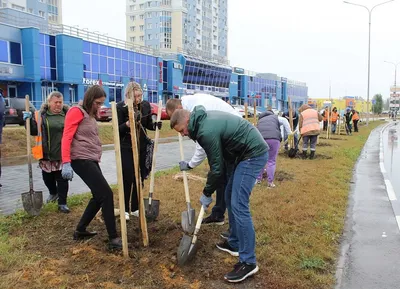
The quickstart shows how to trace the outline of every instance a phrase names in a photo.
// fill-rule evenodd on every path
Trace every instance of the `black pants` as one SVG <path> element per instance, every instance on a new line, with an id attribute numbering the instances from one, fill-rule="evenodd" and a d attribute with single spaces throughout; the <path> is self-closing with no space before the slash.
<path id="1" fill-rule="evenodd" d="M 326 131 L 328 126 L 328 121 L 323 121 L 323 130 Z"/>
<path id="2" fill-rule="evenodd" d="M 358 132 L 358 124 L 359 120 L 353 120 L 354 132 Z"/>
<path id="3" fill-rule="evenodd" d="M 71 165 L 76 174 L 80 176 L 81 178 L 90 189 L 92 194 L 92 197 L 87 206 L 77 226 L 76 230 L 81 232 L 85 231 L 87 227 L 101 208 L 108 234 L 110 239 L 116 238 L 117 234 L 114 211 L 113 193 L 109 185 L 103 175 L 99 166 L 98 162 L 89 160 L 72 160 Z"/>
<path id="4" fill-rule="evenodd" d="M 61 171 L 54 171 L 50 173 L 48 173 L 43 170 L 42 169 L 42 174 L 43 180 L 51 195 L 55 195 L 58 194 L 58 204 L 61 205 L 66 205 L 67 203 L 67 195 L 69 187 L 69 185 L 68 180 L 63 179 L 61 173 Z"/>
<path id="5" fill-rule="evenodd" d="M 226 208 L 225 197 L 225 192 L 228 180 L 229 175 L 230 175 L 234 168 L 234 165 L 225 163 L 225 172 L 223 176 L 224 178 L 222 179 L 220 184 L 216 191 L 216 202 L 213 208 L 212 209 L 212 215 L 216 217 L 217 218 L 224 218 L 224 216 L 227 206 Z"/>
<path id="6" fill-rule="evenodd" d="M 129 212 L 129 203 L 131 203 L 131 212 L 137 211 L 139 207 L 138 204 L 138 200 L 136 182 L 134 167 L 133 156 L 132 148 L 128 148 L 122 147 L 121 150 L 122 165 L 123 175 L 124 195 L 125 203 L 125 212 Z M 132 188 L 133 185 L 133 190 Z"/>

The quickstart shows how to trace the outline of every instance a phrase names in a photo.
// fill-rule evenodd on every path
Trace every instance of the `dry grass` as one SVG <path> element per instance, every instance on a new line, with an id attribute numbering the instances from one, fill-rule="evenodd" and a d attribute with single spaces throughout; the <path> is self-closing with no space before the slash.
<path id="1" fill-rule="evenodd" d="M 88 199 L 88 195 L 72 197 L 68 201 L 74 211 L 68 215 L 57 214 L 55 205 L 48 205 L 41 216 L 32 219 L 21 213 L 0 220 L 0 281 L 0 288 L 140 288 L 208 288 L 232 288 L 222 281 L 223 274 L 230 270 L 237 259 L 216 250 L 214 244 L 219 241 L 219 233 L 227 229 L 227 224 L 222 227 L 202 226 L 200 234 L 201 246 L 192 265 L 182 268 L 176 266 L 176 252 L 182 233 L 179 225 L 181 212 L 185 210 L 183 183 L 173 179 L 176 170 L 157 173 L 154 197 L 161 200 L 161 210 L 159 220 L 148 225 L 150 248 L 142 248 L 136 219 L 128 223 L 128 239 L 130 243 L 130 260 L 125 260 L 119 255 L 107 253 L 104 242 L 106 238 L 104 225 L 94 220 L 89 228 L 100 232 L 99 236 L 85 243 L 75 243 L 70 237 Z M 380 123 L 371 123 L 369 128 L 361 127 L 360 133 L 350 137 L 338 136 L 341 140 L 320 140 L 324 145 L 317 148 L 317 158 L 313 160 L 290 159 L 281 155 L 278 159 L 276 188 L 269 190 L 264 184 L 254 187 L 251 199 L 251 206 L 257 237 L 257 255 L 260 271 L 256 277 L 245 282 L 240 288 L 331 288 L 334 283 L 335 264 L 346 211 L 349 187 L 353 166 L 372 128 Z M 202 182 L 189 181 L 192 201 L 197 213 L 200 207 L 198 202 L 203 186 Z M 204 177 L 208 168 L 204 165 L 192 172 Z"/>
<path id="2" fill-rule="evenodd" d="M 26 143 L 26 135 L 25 128 L 21 126 L 7 126 L 3 129 L 3 133 L 2 140 L 3 140 L 2 157 L 7 159 L 16 157 L 20 156 L 24 156 L 27 154 Z M 114 144 L 112 125 L 111 123 L 99 123 L 99 133 L 102 144 Z M 177 133 L 169 127 L 169 121 L 163 121 L 163 126 L 160 132 L 160 137 L 163 138 L 174 136 L 177 136 Z M 148 131 L 149 138 L 154 138 L 156 132 L 152 131 Z M 17 164 L 18 162 L 7 161 L 7 165 Z M 35 141 L 34 137 L 31 137 L 31 145 L 34 146 Z"/>

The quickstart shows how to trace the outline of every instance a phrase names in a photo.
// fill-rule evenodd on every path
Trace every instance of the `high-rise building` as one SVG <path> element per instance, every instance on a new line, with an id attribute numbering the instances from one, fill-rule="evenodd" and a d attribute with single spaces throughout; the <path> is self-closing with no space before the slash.
<path id="1" fill-rule="evenodd" d="M 62 0 L 0 0 L 0 12 L 2 11 L 9 15 L 13 15 L 13 10 L 15 11 L 24 12 L 33 16 L 28 18 L 32 19 L 36 18 L 45 20 L 51 24 L 62 24 Z"/>
<path id="2" fill-rule="evenodd" d="M 227 60 L 227 0 L 126 0 L 126 35 L 127 41 L 138 45 L 145 46 L 164 52 L 186 52 L 192 55 L 197 55 L 203 58 Z"/>

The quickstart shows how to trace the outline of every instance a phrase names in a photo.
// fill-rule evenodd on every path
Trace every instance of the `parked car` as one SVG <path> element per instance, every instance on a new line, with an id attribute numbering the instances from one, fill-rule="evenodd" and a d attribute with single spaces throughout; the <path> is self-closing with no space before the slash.
<path id="1" fill-rule="evenodd" d="M 103 122 L 108 122 L 112 120 L 112 112 L 111 108 L 108 107 L 103 105 L 104 106 L 101 106 L 97 120 Z"/>
<path id="2" fill-rule="evenodd" d="M 24 125 L 23 115 L 23 111 L 25 111 L 25 98 L 5 98 L 5 125 L 8 124 L 15 124 Z M 29 103 L 31 113 L 33 114 L 36 110 L 32 103 Z"/>
<path id="3" fill-rule="evenodd" d="M 245 109 L 244 105 L 232 105 L 233 108 L 244 118 L 245 118 Z M 250 107 L 248 107 L 247 114 L 248 118 L 253 117 L 253 112 L 252 112 Z"/>
<path id="4" fill-rule="evenodd" d="M 151 113 L 153 117 L 153 121 L 156 121 L 157 117 L 158 109 L 158 105 L 154 103 L 150 103 L 151 107 Z M 162 107 L 161 114 L 161 120 L 168 120 L 170 119 L 167 113 L 166 112 L 166 108 L 164 107 Z"/>

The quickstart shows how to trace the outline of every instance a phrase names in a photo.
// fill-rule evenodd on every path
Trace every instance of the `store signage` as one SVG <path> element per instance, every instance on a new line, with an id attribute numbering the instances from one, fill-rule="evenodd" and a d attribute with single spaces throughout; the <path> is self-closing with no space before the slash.
<path id="1" fill-rule="evenodd" d="M 244 74 L 244 69 L 243 68 L 235 67 L 233 69 L 234 73 L 240 74 Z"/>
<path id="2" fill-rule="evenodd" d="M 13 71 L 12 67 L 4 66 L 2 67 L 0 67 L 0 74 L 12 74 L 13 72 Z"/>
<path id="3" fill-rule="evenodd" d="M 237 85 L 238 85 L 238 82 L 235 81 L 231 81 L 230 84 Z"/>
<path id="4" fill-rule="evenodd" d="M 180 63 L 173 62 L 173 67 L 174 69 L 178 69 L 183 70 L 183 65 Z"/>
<path id="5" fill-rule="evenodd" d="M 281 77 L 281 82 L 287 83 L 285 82 L 287 82 L 287 78 Z"/>
<path id="6" fill-rule="evenodd" d="M 99 80 L 89 79 L 84 77 L 82 83 L 86 85 L 96 85 L 105 86 L 120 87 L 124 87 L 124 83 L 110 82 Z"/>

